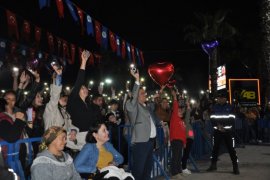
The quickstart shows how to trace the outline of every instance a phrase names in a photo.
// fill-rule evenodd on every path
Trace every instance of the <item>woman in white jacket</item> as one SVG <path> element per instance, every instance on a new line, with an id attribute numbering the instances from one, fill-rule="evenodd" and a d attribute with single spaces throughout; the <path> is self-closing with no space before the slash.
<path id="1" fill-rule="evenodd" d="M 44 121 L 44 125 L 45 131 L 52 126 L 58 126 L 64 128 L 68 133 L 72 131 L 74 128 L 79 133 L 79 129 L 72 124 L 71 115 L 67 112 L 66 107 L 68 99 L 68 95 L 61 93 L 62 91 L 62 69 L 55 65 L 54 65 L 52 66 L 54 70 L 56 75 L 54 79 L 53 77 L 53 82 L 50 86 L 50 100 L 46 105 L 46 107 L 43 115 Z M 67 147 L 74 149 L 80 150 L 84 144 L 85 140 L 83 139 L 76 140 L 74 136 L 68 136 L 67 141 Z M 76 134 L 79 135 L 78 133 Z"/>

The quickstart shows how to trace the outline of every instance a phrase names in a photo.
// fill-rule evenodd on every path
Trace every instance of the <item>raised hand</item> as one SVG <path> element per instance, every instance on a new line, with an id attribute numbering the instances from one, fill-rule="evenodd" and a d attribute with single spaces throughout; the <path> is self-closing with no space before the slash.
<path id="1" fill-rule="evenodd" d="M 136 74 L 134 71 L 130 70 L 130 73 L 136 80 L 137 81 L 139 82 L 140 79 L 138 78 L 140 78 L 138 69 L 136 72 Z"/>
<path id="2" fill-rule="evenodd" d="M 62 67 L 59 68 L 57 65 L 52 65 L 52 67 L 56 73 L 58 75 L 62 75 Z"/>

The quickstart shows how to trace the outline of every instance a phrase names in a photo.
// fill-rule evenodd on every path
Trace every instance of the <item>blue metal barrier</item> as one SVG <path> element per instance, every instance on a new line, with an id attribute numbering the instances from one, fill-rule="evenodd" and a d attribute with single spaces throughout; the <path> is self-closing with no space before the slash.
<path id="1" fill-rule="evenodd" d="M 21 164 L 19 157 L 20 146 L 22 143 L 26 143 L 28 147 L 27 161 L 27 165 L 31 165 L 33 159 L 32 142 L 40 142 L 41 140 L 41 138 L 39 136 L 38 138 L 34 138 L 22 139 L 19 140 L 14 143 L 9 143 L 5 141 L 1 141 L 0 144 L 1 147 L 6 146 L 7 146 L 8 150 L 7 155 L 6 164 L 11 168 L 19 175 L 21 180 L 23 180 L 27 179 L 24 174 L 24 171 Z"/>

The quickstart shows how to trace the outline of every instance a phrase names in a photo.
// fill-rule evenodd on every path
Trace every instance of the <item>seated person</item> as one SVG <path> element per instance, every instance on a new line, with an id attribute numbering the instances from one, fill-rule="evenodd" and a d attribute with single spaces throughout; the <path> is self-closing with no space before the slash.
<path id="1" fill-rule="evenodd" d="M 58 179 L 65 180 L 81 180 L 80 175 L 76 171 L 73 163 L 73 159 L 67 154 L 63 150 L 66 144 L 67 136 L 66 132 L 62 127 L 52 126 L 46 130 L 43 136 L 41 145 L 39 146 L 40 151 L 33 163 L 31 167 L 31 179 L 34 180 L 38 179 L 39 180 L 60 180 Z"/>
<path id="2" fill-rule="evenodd" d="M 117 176 L 120 179 L 125 179 L 129 178 L 133 179 L 131 174 L 124 172 L 116 167 L 123 162 L 123 156 L 119 153 L 115 149 L 109 141 L 109 133 L 104 123 L 98 123 L 89 128 L 86 138 L 86 143 L 80 152 L 77 156 L 74 163 L 76 170 L 84 176 L 88 173 L 90 175 L 91 173 L 94 174 L 97 172 L 103 172 L 103 169 L 109 170 L 109 173 L 103 178 L 110 178 L 110 168 L 113 172 L 117 168 L 121 173 L 121 177 Z"/>

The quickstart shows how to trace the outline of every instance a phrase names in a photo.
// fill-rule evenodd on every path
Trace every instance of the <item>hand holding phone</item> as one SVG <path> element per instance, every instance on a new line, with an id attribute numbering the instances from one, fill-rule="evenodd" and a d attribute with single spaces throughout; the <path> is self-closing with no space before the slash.
<path id="1" fill-rule="evenodd" d="M 26 112 L 27 116 L 27 120 L 28 122 L 32 122 L 33 120 L 32 114 L 33 112 L 33 108 L 28 108 Z"/>

